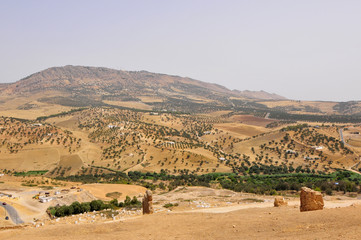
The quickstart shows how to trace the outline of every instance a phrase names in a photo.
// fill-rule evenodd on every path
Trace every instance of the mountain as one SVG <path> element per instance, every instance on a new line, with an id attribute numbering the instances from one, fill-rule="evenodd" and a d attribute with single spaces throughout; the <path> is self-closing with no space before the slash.
<path id="1" fill-rule="evenodd" d="M 128 91 L 143 89 L 145 92 L 153 90 L 178 88 L 187 88 L 184 86 L 191 86 L 212 91 L 224 93 L 230 93 L 230 90 L 220 85 L 203 82 L 187 78 L 162 74 L 153 73 L 145 71 L 125 71 L 99 67 L 67 66 L 63 67 L 53 67 L 29 76 L 8 86 L 6 93 L 13 94 L 20 93 L 37 92 L 47 90 L 52 90 L 75 91 L 89 91 L 95 93 L 99 93 L 104 94 L 101 90 L 107 93 L 112 93 L 115 91 L 129 90 Z"/>
<path id="2" fill-rule="evenodd" d="M 241 91 L 232 91 L 221 85 L 203 82 L 189 78 L 149 72 L 145 71 L 125 71 L 99 67 L 69 66 L 62 67 L 53 67 L 40 72 L 35 73 L 14 83 L 2 85 L 2 96 L 27 96 L 31 97 L 35 95 L 39 96 L 36 101 L 44 103 L 55 104 L 74 107 L 93 106 L 108 104 L 112 105 L 121 102 L 135 102 L 147 104 L 150 109 L 158 110 L 163 109 L 175 111 L 187 111 L 187 112 L 223 109 L 228 109 L 235 106 L 231 99 L 234 99 L 244 104 L 255 99 L 285 99 L 282 97 L 274 94 L 270 94 L 263 91 L 259 92 Z"/>
<path id="3" fill-rule="evenodd" d="M 53 114 L 81 107 L 108 107 L 129 108 L 152 111 L 165 111 L 195 113 L 221 111 L 243 112 L 243 113 L 289 120 L 301 118 L 297 115 L 307 114 L 306 119 L 312 119 L 317 115 L 354 115 L 361 116 L 361 102 L 355 101 L 342 103 L 334 102 L 300 101 L 289 100 L 276 94 L 263 91 L 247 91 L 231 90 L 221 85 L 204 82 L 185 77 L 155 73 L 144 71 L 125 71 L 99 67 L 70 66 L 54 67 L 33 74 L 14 83 L 0 84 L 0 115 L 7 116 L 15 116 L 21 118 L 35 118 L 41 116 Z"/>
<path id="4" fill-rule="evenodd" d="M 5 83 L 0 83 L 0 90 L 2 91 L 7 88 L 9 84 Z"/>

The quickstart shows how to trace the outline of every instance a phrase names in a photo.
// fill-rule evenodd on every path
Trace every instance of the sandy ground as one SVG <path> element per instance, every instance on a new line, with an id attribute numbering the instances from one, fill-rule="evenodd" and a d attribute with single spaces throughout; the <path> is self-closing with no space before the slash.
<path id="1" fill-rule="evenodd" d="M 98 239 L 359 239 L 361 232 L 360 224 L 361 220 L 361 205 L 342 208 L 327 209 L 320 211 L 306 212 L 300 213 L 299 209 L 291 206 L 278 208 L 253 208 L 223 213 L 162 213 L 132 218 L 128 220 L 109 223 L 98 223 L 78 225 L 55 225 L 38 228 L 29 228 L 1 231 L 0 239 Z"/>
<path id="2" fill-rule="evenodd" d="M 113 199 L 111 198 L 106 197 L 106 194 L 109 193 L 113 192 L 117 192 L 121 193 L 121 196 L 117 199 L 119 200 L 123 200 L 128 196 L 132 197 L 135 196 L 137 197 L 144 194 L 146 190 L 146 188 L 139 186 L 134 185 L 118 184 L 84 184 L 86 185 L 81 185 L 81 188 L 88 191 L 89 192 L 94 196 L 99 199 L 103 200 L 107 200 L 108 201 Z"/>
<path id="3" fill-rule="evenodd" d="M 305 212 L 299 212 L 299 198 L 294 196 L 286 197 L 289 206 L 278 208 L 273 207 L 274 196 L 265 196 L 243 193 L 237 193 L 229 190 L 200 187 L 179 187 L 171 192 L 159 192 L 154 194 L 153 199 L 155 214 L 143 216 L 140 210 L 128 210 L 120 209 L 115 211 L 111 210 L 110 216 L 106 217 L 103 212 L 95 212 L 51 220 L 44 216 L 33 224 L 30 218 L 25 218 L 28 225 L 19 229 L 6 229 L 5 227 L 13 225 L 0 220 L 0 240 L 5 239 L 105 239 L 293 239 L 359 239 L 361 232 L 360 224 L 361 220 L 361 199 L 348 197 L 343 195 L 325 196 L 325 209 L 321 211 Z M 99 198 L 105 198 L 106 193 L 115 191 L 122 192 L 121 198 L 127 195 L 133 196 L 143 193 L 145 189 L 139 186 L 129 185 L 101 184 L 89 184 L 80 186 L 84 190 L 80 192 L 70 192 L 69 196 L 76 197 L 80 194 L 90 193 Z M 41 204 L 31 199 L 34 190 L 26 188 L 13 194 L 22 194 L 19 200 L 11 200 L 11 204 L 21 212 L 22 216 L 34 216 L 44 211 L 48 204 Z M 166 203 L 177 203 L 178 207 L 164 208 Z M 8 184 L 6 188 L 9 190 L 13 185 Z"/>

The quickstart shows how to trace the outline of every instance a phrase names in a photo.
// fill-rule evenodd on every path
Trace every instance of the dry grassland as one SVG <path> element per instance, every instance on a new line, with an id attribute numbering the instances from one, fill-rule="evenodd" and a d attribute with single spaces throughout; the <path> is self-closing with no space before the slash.
<path id="1" fill-rule="evenodd" d="M 245 124 L 255 126 L 265 127 L 268 124 L 274 122 L 274 120 L 266 119 L 249 115 L 235 115 L 229 118 L 229 120 L 233 122 L 236 122 Z"/>

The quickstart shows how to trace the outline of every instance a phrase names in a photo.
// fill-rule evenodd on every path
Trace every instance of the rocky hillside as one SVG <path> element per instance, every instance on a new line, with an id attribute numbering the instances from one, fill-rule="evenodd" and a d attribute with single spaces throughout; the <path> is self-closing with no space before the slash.
<path id="1" fill-rule="evenodd" d="M 8 87 L 8 84 L 4 83 L 0 83 L 0 90 L 2 91 Z"/>

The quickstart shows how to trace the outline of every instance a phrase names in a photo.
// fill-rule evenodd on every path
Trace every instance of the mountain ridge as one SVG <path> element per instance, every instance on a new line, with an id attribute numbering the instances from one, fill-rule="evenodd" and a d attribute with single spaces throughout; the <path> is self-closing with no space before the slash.
<path id="1" fill-rule="evenodd" d="M 160 88 L 165 87 L 169 88 L 173 84 L 189 84 L 215 92 L 226 94 L 235 97 L 242 97 L 254 99 L 259 99 L 268 100 L 266 99 L 280 100 L 285 98 L 276 94 L 271 94 L 264 91 L 247 91 L 231 90 L 219 84 L 205 82 L 187 77 L 182 77 L 175 75 L 171 75 L 160 73 L 155 73 L 143 70 L 141 71 L 129 71 L 119 70 L 103 67 L 75 66 L 67 65 L 62 67 L 53 67 L 34 73 L 15 82 L 4 85 L 0 84 L 0 88 L 3 88 L 6 94 L 28 93 L 51 89 L 56 90 L 62 90 L 62 88 L 72 88 L 73 90 L 83 86 L 88 89 L 95 88 L 101 88 L 102 80 L 105 85 L 110 84 L 118 90 L 126 88 L 136 89 L 139 91 L 141 87 L 146 88 Z"/>

